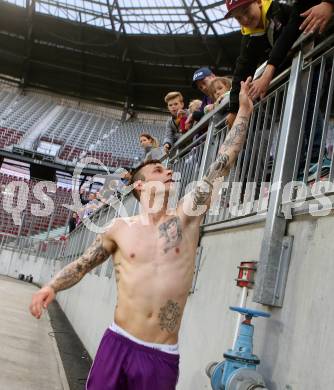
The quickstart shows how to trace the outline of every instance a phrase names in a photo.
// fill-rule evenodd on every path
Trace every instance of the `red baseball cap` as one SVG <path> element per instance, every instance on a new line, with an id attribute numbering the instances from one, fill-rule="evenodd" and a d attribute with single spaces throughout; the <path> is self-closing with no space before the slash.
<path id="1" fill-rule="evenodd" d="M 232 16 L 232 12 L 236 9 L 243 6 L 247 5 L 255 1 L 256 0 L 226 0 L 226 6 L 228 11 L 226 15 L 225 14 L 224 19 L 231 18 Z"/>

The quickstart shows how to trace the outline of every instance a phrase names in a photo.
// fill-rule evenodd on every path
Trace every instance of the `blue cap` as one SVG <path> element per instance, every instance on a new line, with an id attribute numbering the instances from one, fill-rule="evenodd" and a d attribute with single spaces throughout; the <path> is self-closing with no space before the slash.
<path id="1" fill-rule="evenodd" d="M 192 86 L 195 88 L 197 88 L 196 82 L 200 80 L 202 80 L 206 77 L 214 73 L 209 69 L 210 68 L 204 67 L 197 70 L 196 70 L 193 76 L 192 82 Z"/>

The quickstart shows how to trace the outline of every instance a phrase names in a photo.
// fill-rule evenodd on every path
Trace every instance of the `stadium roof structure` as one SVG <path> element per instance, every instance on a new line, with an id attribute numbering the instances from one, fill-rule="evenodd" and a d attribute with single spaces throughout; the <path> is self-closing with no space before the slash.
<path id="1" fill-rule="evenodd" d="M 237 24 L 231 20 L 223 20 L 226 10 L 224 1 L 193 0 L 0 0 L 0 52 L 1 56 L 0 71 L 3 76 L 18 79 L 23 87 L 39 87 L 62 93 L 90 99 L 133 104 L 138 107 L 160 107 L 164 105 L 163 95 L 170 90 L 179 90 L 186 96 L 192 99 L 196 94 L 191 88 L 191 78 L 194 70 L 201 66 L 207 65 L 219 74 L 231 74 L 238 53 L 240 36 Z"/>

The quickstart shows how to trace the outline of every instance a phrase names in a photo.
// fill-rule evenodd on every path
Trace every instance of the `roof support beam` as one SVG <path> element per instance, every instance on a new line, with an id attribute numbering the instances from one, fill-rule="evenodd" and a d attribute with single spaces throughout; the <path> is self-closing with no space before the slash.
<path id="1" fill-rule="evenodd" d="M 200 31 L 196 22 L 192 14 L 191 9 L 192 5 L 189 8 L 185 0 L 182 0 L 182 3 L 186 11 L 186 13 L 188 17 L 191 24 L 193 25 L 194 29 L 194 35 L 196 35 L 201 36 Z M 191 3 L 193 4 L 194 2 Z"/>
<path id="2" fill-rule="evenodd" d="M 129 52 L 127 36 L 127 32 L 126 31 L 122 13 L 119 4 L 118 0 L 114 0 L 118 14 L 121 25 L 120 28 L 123 32 L 124 36 L 125 46 L 122 57 L 122 63 L 124 64 L 128 61 L 129 67 L 126 75 L 125 76 L 126 87 L 127 91 L 127 95 L 125 99 L 124 114 L 123 112 L 122 120 L 126 120 L 126 114 L 134 99 L 134 89 L 135 89 L 133 81 L 134 81 L 134 65 L 133 60 Z M 122 65 L 122 69 L 124 68 Z"/>
<path id="3" fill-rule="evenodd" d="M 122 30 L 123 33 L 126 34 L 126 31 L 123 18 L 120 7 L 118 1 L 119 0 L 113 0 L 113 5 L 117 6 L 116 7 L 117 12 L 119 17 L 120 23 L 120 31 Z"/>
<path id="4" fill-rule="evenodd" d="M 205 8 L 203 6 L 200 0 L 195 0 L 199 8 L 205 17 L 206 22 L 209 27 L 210 27 L 213 32 L 215 36 L 218 36 L 217 30 L 215 28 L 213 24 L 208 16 L 208 15 Z"/>
<path id="5" fill-rule="evenodd" d="M 33 26 L 35 10 L 35 0 L 26 0 L 26 25 L 25 46 L 25 50 L 24 48 L 25 53 L 24 60 L 22 66 L 22 74 L 20 83 L 23 88 L 27 86 L 28 82 L 30 66 L 30 62 L 31 58 L 33 41 Z"/>
<path id="6" fill-rule="evenodd" d="M 188 16 L 191 23 L 194 27 L 196 32 L 196 34 L 201 40 L 211 60 L 210 62 L 212 62 L 214 59 L 211 53 L 204 36 L 201 33 L 191 11 L 191 9 L 193 5 L 196 0 L 193 0 L 191 5 L 189 8 L 185 0 L 182 0 L 182 2 L 186 10 Z"/>
<path id="7" fill-rule="evenodd" d="M 115 4 L 115 2 L 114 1 L 111 5 L 110 2 L 110 0 L 105 0 L 107 1 L 107 5 L 108 9 L 109 17 L 111 23 L 112 29 L 115 33 L 116 31 L 114 19 L 113 12 Z"/>

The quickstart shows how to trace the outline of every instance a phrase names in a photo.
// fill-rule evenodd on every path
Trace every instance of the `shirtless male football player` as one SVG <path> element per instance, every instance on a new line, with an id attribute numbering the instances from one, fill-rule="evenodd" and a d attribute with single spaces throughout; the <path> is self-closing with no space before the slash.
<path id="1" fill-rule="evenodd" d="M 87 380 L 86 390 L 174 390 L 177 384 L 179 359 L 177 343 L 181 320 L 193 276 L 195 254 L 199 236 L 199 229 L 202 218 L 211 201 L 211 194 L 214 180 L 228 174 L 244 144 L 249 120 L 253 107 L 249 94 L 250 77 L 241 87 L 239 112 L 233 125 L 219 151 L 217 159 L 209 168 L 202 181 L 198 182 L 193 190 L 181 200 L 173 214 L 168 213 L 167 206 L 168 196 L 172 181 L 172 170 L 165 168 L 159 161 L 150 161 L 140 167 L 134 172 L 132 180 L 136 186 L 133 194 L 140 200 L 142 208 L 141 214 L 133 217 L 115 219 L 103 234 L 99 235 L 83 255 L 60 271 L 50 282 L 34 294 L 30 308 L 32 315 L 39 318 L 58 292 L 70 288 L 80 281 L 88 272 L 105 261 L 112 254 L 118 290 L 118 295 L 113 324 L 104 334 Z M 160 196 L 163 200 L 163 207 L 158 211 L 152 211 L 152 200 Z M 152 181 L 159 184 L 154 193 L 149 185 Z"/>

